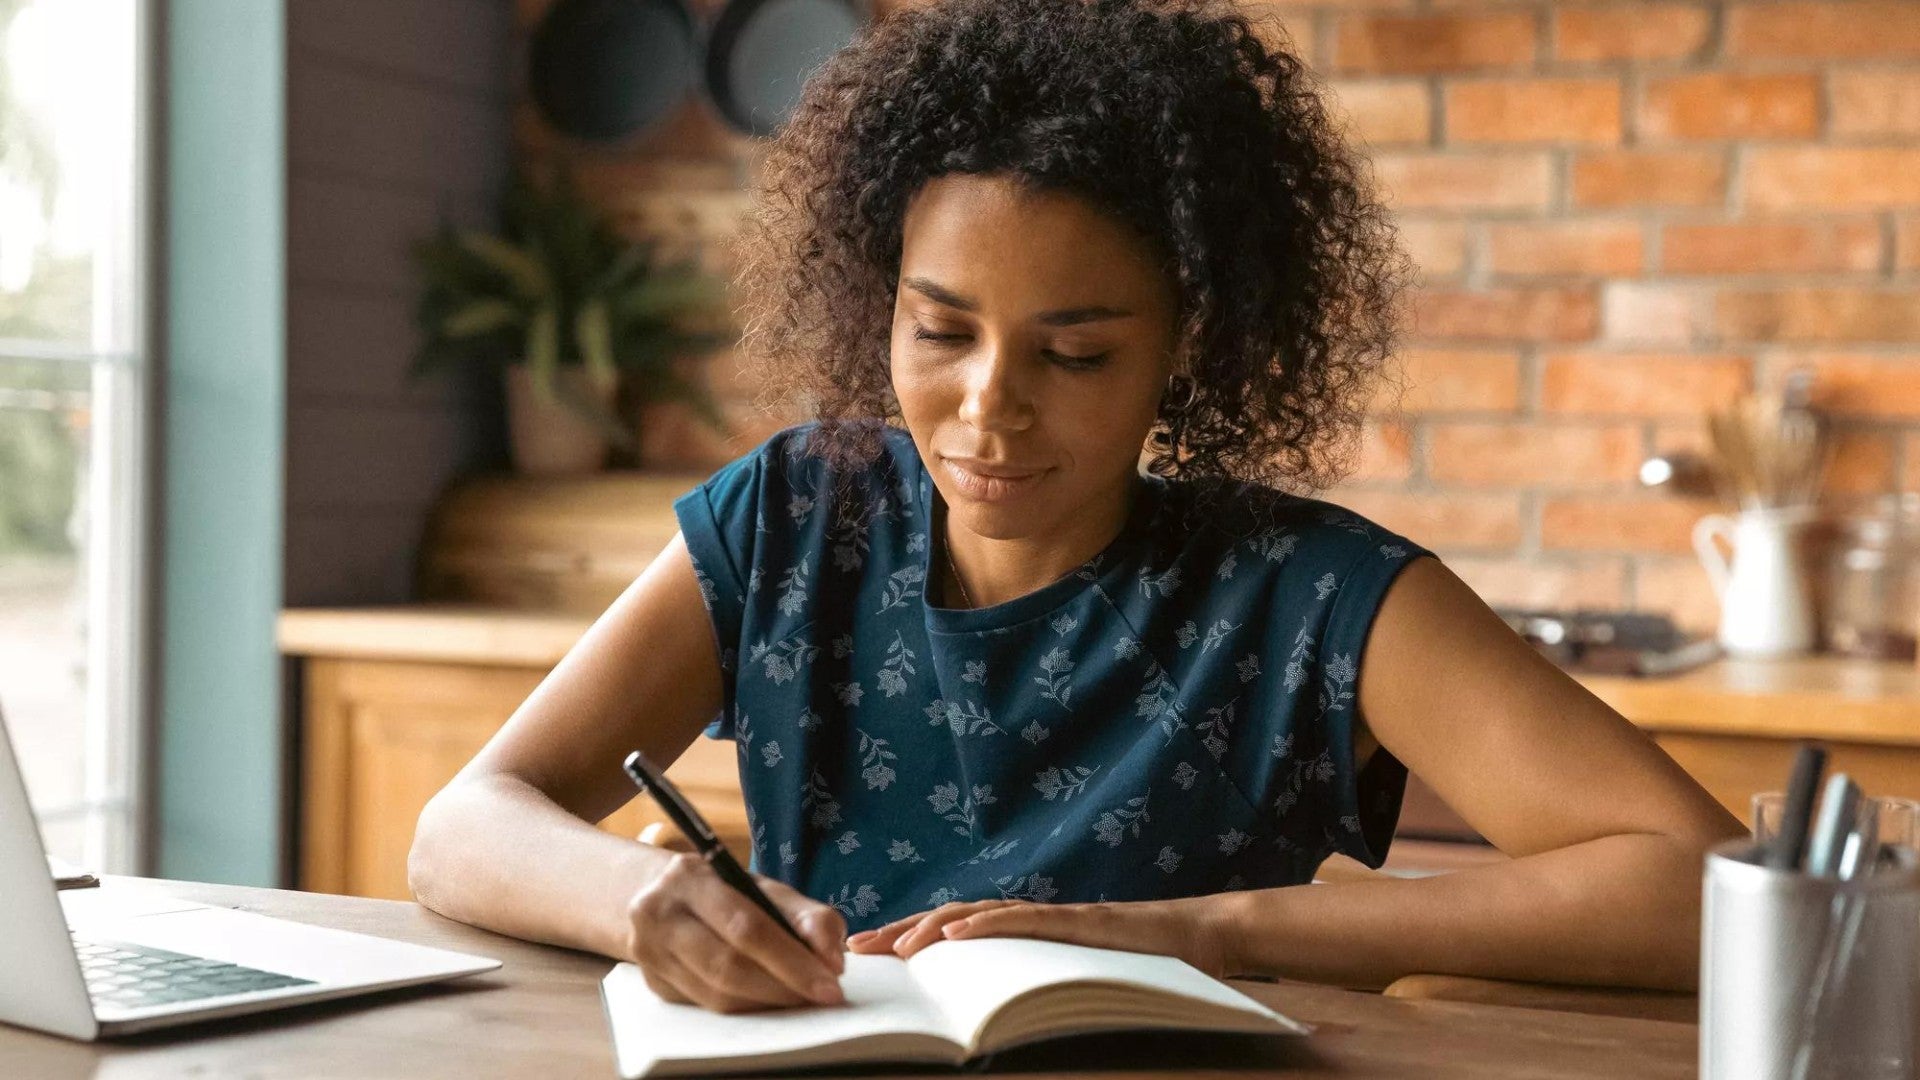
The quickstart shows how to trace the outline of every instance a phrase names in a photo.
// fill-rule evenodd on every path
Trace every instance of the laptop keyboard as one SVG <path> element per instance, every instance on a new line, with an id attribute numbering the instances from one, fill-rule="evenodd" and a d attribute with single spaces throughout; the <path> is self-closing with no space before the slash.
<path id="1" fill-rule="evenodd" d="M 313 981 L 224 962 L 122 942 L 75 938 L 75 945 L 90 994 L 96 1002 L 130 1009 L 177 1003 L 292 986 L 313 985 Z"/>

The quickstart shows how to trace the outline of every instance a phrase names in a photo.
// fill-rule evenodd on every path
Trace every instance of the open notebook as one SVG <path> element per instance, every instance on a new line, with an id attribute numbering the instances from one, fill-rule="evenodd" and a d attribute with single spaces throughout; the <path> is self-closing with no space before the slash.
<path id="1" fill-rule="evenodd" d="M 1308 1029 L 1175 958 L 1018 938 L 939 941 L 904 961 L 894 956 L 849 954 L 841 982 L 848 1004 L 729 1015 L 663 1001 L 648 988 L 638 967 L 620 963 L 601 983 L 621 1075 L 631 1078 L 876 1062 L 927 1062 L 959 1064 L 979 1055 L 1049 1038 L 1115 1029 L 1161 1028 L 1260 1034 L 1305 1034 Z"/>

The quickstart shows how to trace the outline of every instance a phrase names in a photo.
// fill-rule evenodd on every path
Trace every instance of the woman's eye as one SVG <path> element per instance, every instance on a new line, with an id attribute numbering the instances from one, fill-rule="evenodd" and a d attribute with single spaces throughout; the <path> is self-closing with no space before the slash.
<path id="1" fill-rule="evenodd" d="M 1074 370 L 1091 370 L 1102 366 L 1110 354 L 1105 352 L 1084 356 L 1055 352 L 1047 349 L 1046 354 L 1050 359 L 1064 367 Z"/>
<path id="2" fill-rule="evenodd" d="M 1042 350 L 1042 354 L 1049 360 L 1071 370 L 1089 370 L 1101 367 L 1111 354 L 1106 352 L 1089 355 L 1080 355 L 1063 353 L 1052 350 Z M 968 335 L 961 333 L 942 333 L 915 326 L 913 339 L 939 345 L 954 345 L 965 341 Z"/>

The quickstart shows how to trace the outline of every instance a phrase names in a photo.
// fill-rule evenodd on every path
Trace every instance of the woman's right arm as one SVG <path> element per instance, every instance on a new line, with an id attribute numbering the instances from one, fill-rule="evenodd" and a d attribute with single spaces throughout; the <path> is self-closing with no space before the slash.
<path id="1" fill-rule="evenodd" d="M 840 1000 L 836 979 L 843 965 L 844 922 L 837 911 L 765 877 L 759 883 L 814 947 L 803 949 L 698 859 L 607 833 L 593 825 L 637 794 L 620 763 L 636 747 L 663 766 L 676 760 L 722 706 L 721 665 L 685 542 L 677 533 L 665 550 L 598 620 L 477 755 L 429 802 L 420 817 L 408 862 L 409 884 L 420 903 L 448 917 L 510 935 L 594 952 L 639 964 L 656 993 L 725 1011 Z"/>

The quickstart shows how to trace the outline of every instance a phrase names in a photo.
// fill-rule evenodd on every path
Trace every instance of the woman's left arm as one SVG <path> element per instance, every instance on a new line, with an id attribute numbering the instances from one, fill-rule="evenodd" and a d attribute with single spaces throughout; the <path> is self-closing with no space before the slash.
<path id="1" fill-rule="evenodd" d="M 1359 708 L 1371 734 L 1513 861 L 1418 879 L 1392 879 L 1221 895 L 1216 910 L 1229 969 L 1376 987 L 1415 971 L 1540 981 L 1691 989 L 1697 975 L 1702 856 L 1706 848 L 1743 828 L 1644 734 L 1513 633 L 1459 578 L 1437 560 L 1421 559 L 1404 569 L 1385 597 L 1370 634 L 1360 675 Z"/>
<path id="2" fill-rule="evenodd" d="M 1477 595 L 1436 559 L 1419 559 L 1400 572 L 1376 615 L 1361 664 L 1358 704 L 1370 738 L 1356 739 L 1359 756 L 1376 739 L 1512 861 L 1439 875 L 1248 891 L 1169 901 L 1100 905 L 958 904 L 854 940 L 856 951 L 914 950 L 944 936 L 1031 935 L 1181 955 L 1216 974 L 1266 974 L 1372 988 L 1417 971 L 1551 982 L 1689 989 L 1696 984 L 1701 863 L 1707 846 L 1741 833 L 1741 826 L 1641 732 L 1519 638 Z"/>

